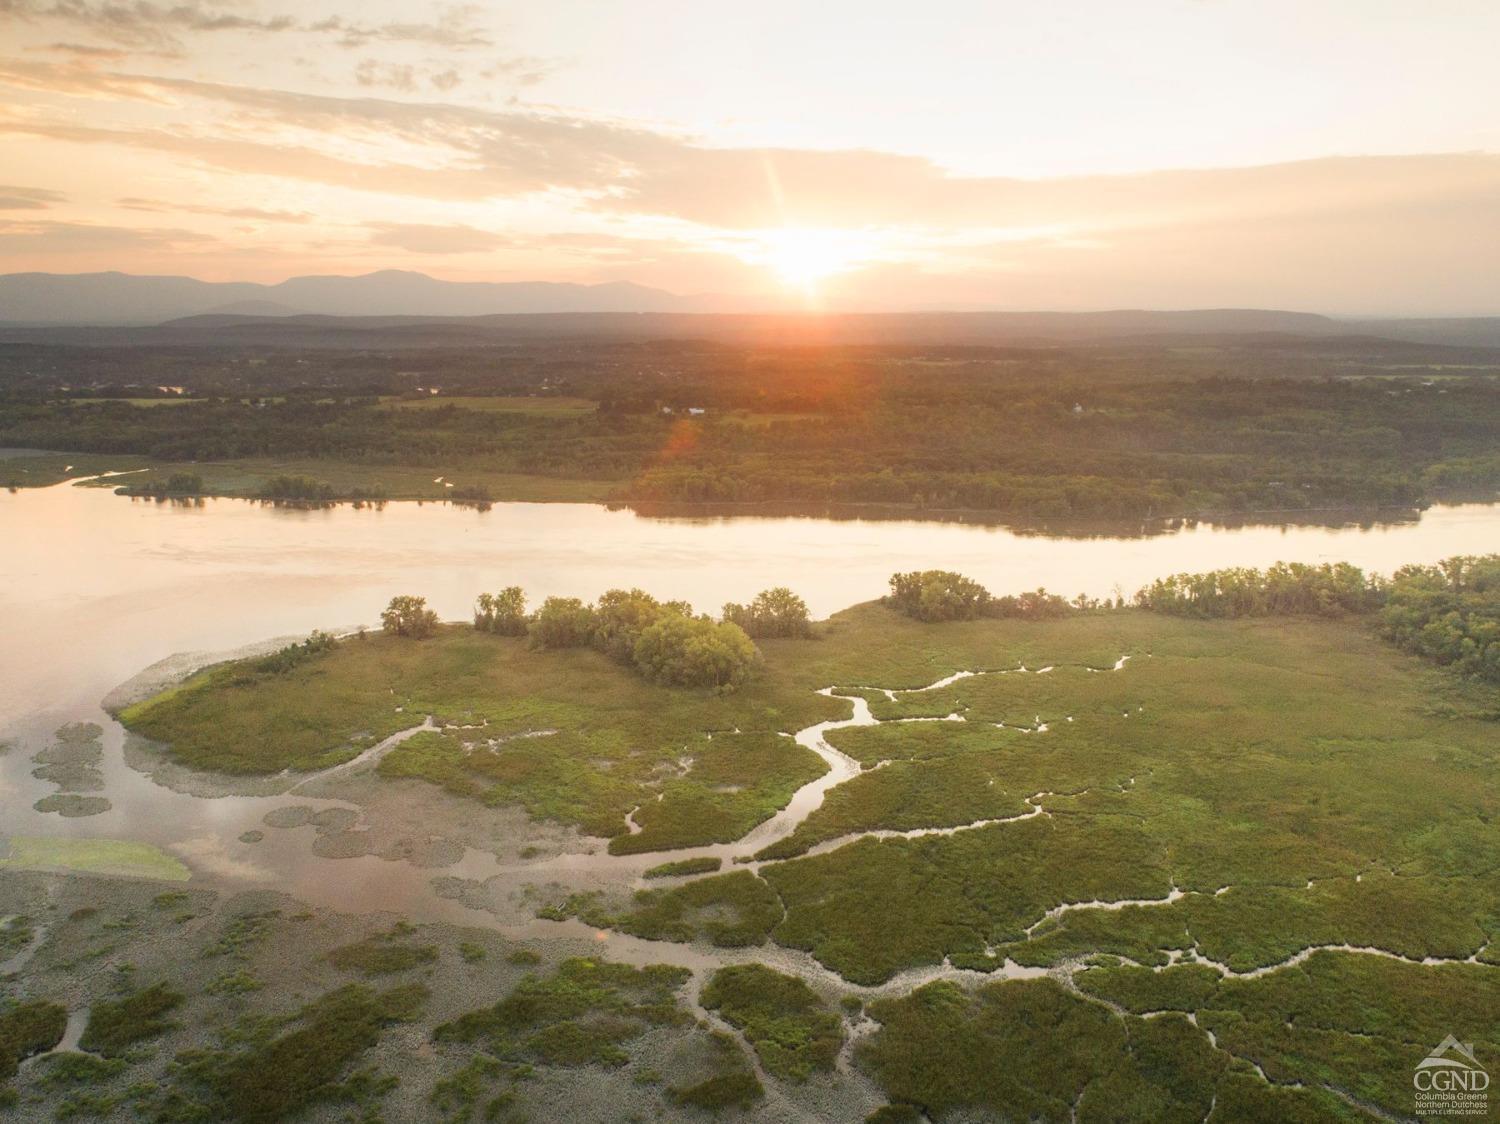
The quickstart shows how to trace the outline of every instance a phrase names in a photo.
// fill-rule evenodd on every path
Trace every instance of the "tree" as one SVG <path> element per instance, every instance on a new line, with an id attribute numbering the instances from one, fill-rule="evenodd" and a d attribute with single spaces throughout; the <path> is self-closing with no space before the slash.
<path id="1" fill-rule="evenodd" d="M 988 591 L 978 583 L 958 573 L 948 571 L 931 570 L 893 574 L 890 580 L 891 593 L 885 599 L 886 603 L 913 618 L 928 622 L 976 619 L 990 614 L 992 598 Z"/>
<path id="2" fill-rule="evenodd" d="M 716 623 L 709 618 L 665 613 L 639 635 L 634 655 L 634 663 L 649 680 L 666 685 L 732 687 L 742 681 L 759 655 L 754 644 L 741 628 L 731 623 Z"/>
<path id="3" fill-rule="evenodd" d="M 396 635 L 416 639 L 426 638 L 435 632 L 438 622 L 436 613 L 426 608 L 425 598 L 407 595 L 401 595 L 392 598 L 387 608 L 381 615 L 382 626 L 385 631 Z"/>
<path id="4" fill-rule="evenodd" d="M 507 587 L 497 594 L 480 594 L 477 600 L 473 623 L 477 630 L 509 636 L 519 636 L 526 635 L 528 628 L 525 593 L 519 586 Z"/>
<path id="5" fill-rule="evenodd" d="M 1067 615 L 1076 608 L 1065 599 L 1040 588 L 1036 590 L 1016 595 L 1008 595 L 993 599 L 988 606 L 987 615 L 1002 618 L 1014 618 L 1030 620 L 1056 619 Z M 1087 608 L 1090 601 L 1083 595 L 1079 595 L 1077 608 Z"/>
<path id="6" fill-rule="evenodd" d="M 722 620 L 737 625 L 753 638 L 807 637 L 812 634 L 808 607 L 803 599 L 784 586 L 760 592 L 748 606 L 728 602 L 723 609 Z"/>
<path id="7" fill-rule="evenodd" d="M 594 646 L 618 661 L 628 663 L 633 660 L 636 643 L 644 630 L 665 614 L 691 615 L 691 607 L 683 602 L 662 603 L 640 589 L 625 590 L 615 589 L 602 594 L 595 606 L 593 641 Z"/>
<path id="8" fill-rule="evenodd" d="M 1463 673 L 1500 683 L 1500 553 L 1486 556 L 1455 556 L 1431 566 L 1409 565 L 1398 570 L 1392 578 L 1381 618 L 1383 632 L 1391 642 Z"/>
<path id="9" fill-rule="evenodd" d="M 1382 581 L 1347 563 L 1312 565 L 1297 563 L 1277 563 L 1263 571 L 1252 568 L 1230 568 L 1198 574 L 1180 574 L 1158 580 L 1136 593 L 1136 603 L 1143 608 L 1173 615 L 1206 618 L 1230 618 L 1277 615 L 1311 615 L 1331 617 L 1377 609 L 1385 596 Z"/>
<path id="10" fill-rule="evenodd" d="M 593 608 L 576 598 L 549 597 L 529 623 L 528 634 L 531 646 L 535 648 L 562 648 L 583 646 L 590 643 L 593 635 Z"/>

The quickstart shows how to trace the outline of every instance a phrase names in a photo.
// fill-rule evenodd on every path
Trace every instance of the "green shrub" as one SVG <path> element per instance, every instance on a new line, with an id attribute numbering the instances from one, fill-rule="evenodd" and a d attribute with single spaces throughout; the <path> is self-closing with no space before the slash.
<path id="1" fill-rule="evenodd" d="M 301 475 L 278 475 L 267 480 L 257 493 L 257 498 L 273 501 L 296 503 L 330 503 L 338 497 L 331 485 Z"/>
<path id="2" fill-rule="evenodd" d="M 647 869 L 643 876 L 648 879 L 693 875 L 717 872 L 723 863 L 719 857 L 709 857 L 705 856 L 660 864 Z"/>
<path id="3" fill-rule="evenodd" d="M 591 642 L 593 631 L 593 609 L 577 598 L 548 597 L 530 622 L 527 635 L 533 648 L 566 648 L 586 646 Z"/>
<path id="4" fill-rule="evenodd" d="M 474 626 L 477 630 L 508 636 L 525 636 L 528 626 L 525 595 L 520 586 L 507 587 L 496 594 L 483 593 L 478 596 L 474 616 Z"/>
<path id="5" fill-rule="evenodd" d="M 808 607 L 803 599 L 783 586 L 760 592 L 747 606 L 729 602 L 723 607 L 722 620 L 737 625 L 751 638 L 805 638 L 811 635 L 811 625 Z"/>
<path id="6" fill-rule="evenodd" d="M 269 674 L 279 674 L 284 673 L 318 655 L 333 649 L 337 642 L 331 634 L 315 630 L 306 641 L 291 644 L 267 656 L 255 661 L 254 666 L 257 671 Z"/>
<path id="7" fill-rule="evenodd" d="M 438 948 L 433 945 L 409 945 L 392 943 L 388 936 L 377 935 L 352 944 L 339 947 L 329 952 L 327 958 L 335 967 L 370 977 L 406 971 L 435 962 L 438 958 Z"/>
<path id="8" fill-rule="evenodd" d="M 91 1009 L 88 1022 L 79 1043 L 83 1050 L 110 1056 L 121 1054 L 132 1044 L 160 1035 L 173 1026 L 172 1022 L 164 1017 L 182 1004 L 184 996 L 164 983 L 159 983 L 116 1001 L 95 1003 Z"/>
<path id="9" fill-rule="evenodd" d="M 20 1062 L 28 1057 L 55 1048 L 65 1034 L 68 1014 L 66 1008 L 53 1003 L 42 1001 L 31 1001 L 0 1010 L 0 1082 L 8 1080 L 16 1074 Z"/>
<path id="10" fill-rule="evenodd" d="M 1230 618 L 1287 615 L 1337 616 L 1376 609 L 1382 600 L 1382 582 L 1347 563 L 1314 565 L 1299 563 L 1277 563 L 1263 570 L 1237 567 L 1196 574 L 1179 574 L 1157 580 L 1134 595 L 1136 604 L 1152 611 L 1197 618 Z"/>
<path id="11" fill-rule="evenodd" d="M 1391 581 L 1381 619 L 1383 634 L 1398 646 L 1465 674 L 1500 683 L 1500 553 L 1484 556 L 1456 556 L 1431 566 L 1409 565 L 1398 570 Z"/>
<path id="12" fill-rule="evenodd" d="M 979 583 L 955 572 L 936 570 L 896 573 L 889 578 L 890 593 L 885 599 L 886 603 L 910 617 L 927 622 L 976 619 L 987 615 L 992 597 Z"/>
<path id="13" fill-rule="evenodd" d="M 707 619 L 668 614 L 661 617 L 641 633 L 634 650 L 635 664 L 648 679 L 665 685 L 731 687 L 743 680 L 758 657 L 755 645 L 738 625 L 717 623 Z"/>
<path id="14" fill-rule="evenodd" d="M 498 1058 L 510 1061 L 572 1066 L 592 1064 L 622 1065 L 628 1058 L 620 1044 L 641 1035 L 651 1025 L 683 1024 L 688 1018 L 676 1003 L 675 993 L 688 978 L 687 970 L 660 964 L 641 969 L 594 959 L 576 958 L 564 961 L 550 976 L 526 976 L 509 995 L 491 1006 L 475 1010 L 437 1028 L 433 1035 L 438 1042 L 479 1043 Z"/>
<path id="15" fill-rule="evenodd" d="M 770 1074 L 802 1080 L 815 1071 L 831 1072 L 844 1039 L 842 1018 L 831 1012 L 807 983 L 759 964 L 728 966 L 717 970 L 701 993 L 701 1003 L 706 1009 L 718 1010 L 730 1024 L 742 1030 Z"/>
<path id="16" fill-rule="evenodd" d="M 413 984 L 378 993 L 362 985 L 349 985 L 326 994 L 300 1010 L 290 1021 L 297 1026 L 276 1036 L 227 1037 L 224 1048 L 187 1051 L 178 1055 L 173 1071 L 174 1085 L 159 1101 L 157 1117 L 180 1120 L 227 1120 L 252 1124 L 264 1124 L 294 1116 L 315 1103 L 337 1100 L 364 1102 L 384 1094 L 394 1082 L 363 1070 L 340 1079 L 357 1057 L 377 1043 L 386 1025 L 415 1018 L 427 996 L 426 989 Z"/>
<path id="17" fill-rule="evenodd" d="M 385 631 L 394 635 L 417 639 L 429 637 L 436 631 L 438 620 L 436 613 L 426 608 L 425 598 L 407 595 L 393 597 L 381 615 L 382 626 Z"/>
<path id="18" fill-rule="evenodd" d="M 747 1108 L 765 1096 L 764 1089 L 753 1072 L 745 1071 L 716 1075 L 691 1086 L 671 1089 L 670 1093 L 674 1101 L 681 1105 L 714 1111 L 731 1107 Z"/>

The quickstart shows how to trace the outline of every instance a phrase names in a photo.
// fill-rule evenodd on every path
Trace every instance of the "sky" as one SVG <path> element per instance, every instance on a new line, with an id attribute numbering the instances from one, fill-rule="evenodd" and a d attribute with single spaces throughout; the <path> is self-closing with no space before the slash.
<path id="1" fill-rule="evenodd" d="M 395 0 L 0 0 L 0 272 L 109 270 L 272 282 L 296 275 L 410 269 L 453 280 L 635 282 L 681 293 L 725 293 L 750 307 L 1032 309 L 1271 307 L 1351 315 L 1500 315 L 1500 5 L 1490 0 L 964 0 L 759 0 L 584 0 L 446 5 Z"/>

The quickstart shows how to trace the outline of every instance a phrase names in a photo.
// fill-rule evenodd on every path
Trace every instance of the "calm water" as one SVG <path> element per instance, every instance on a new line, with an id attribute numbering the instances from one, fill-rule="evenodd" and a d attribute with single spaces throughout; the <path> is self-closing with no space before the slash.
<path id="1" fill-rule="evenodd" d="M 960 569 L 1000 593 L 1046 586 L 1065 595 L 1127 593 L 1165 573 L 1274 562 L 1346 560 L 1385 573 L 1403 563 L 1500 548 L 1500 505 L 1458 505 L 1431 509 L 1415 522 L 1335 529 L 1316 527 L 1191 528 L 1147 538 L 1066 538 L 1014 533 L 1004 528 L 909 521 L 836 521 L 806 518 L 653 519 L 588 504 L 499 504 L 489 511 L 393 502 L 381 510 L 289 510 L 224 499 L 190 507 L 124 499 L 98 488 L 61 486 L 0 495 L 0 732 L 16 725 L 92 713 L 105 692 L 156 660 L 181 651 L 226 649 L 272 636 L 374 622 L 387 599 L 398 593 L 423 594 L 444 618 L 466 618 L 479 591 L 519 583 L 537 601 L 550 594 L 591 598 L 611 586 L 638 586 L 658 596 L 687 599 L 706 611 L 779 583 L 798 591 L 818 616 L 881 594 L 892 571 L 936 567 Z"/>

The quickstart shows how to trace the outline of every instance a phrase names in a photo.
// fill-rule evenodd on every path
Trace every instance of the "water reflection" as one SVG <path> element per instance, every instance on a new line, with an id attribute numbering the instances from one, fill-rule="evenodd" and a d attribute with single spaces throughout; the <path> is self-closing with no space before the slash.
<path id="1" fill-rule="evenodd" d="M 842 521 L 937 522 L 1006 530 L 1015 535 L 1068 539 L 1110 538 L 1127 539 L 1168 535 L 1202 526 L 1229 529 L 1268 527 L 1370 528 L 1418 523 L 1422 510 L 1411 508 L 1280 510 L 1230 514 L 1208 518 L 1188 517 L 1100 520 L 1019 519 L 990 511 L 963 509 L 935 509 L 918 518 L 904 505 L 773 503 L 652 503 L 632 502 L 608 504 L 610 511 L 630 511 L 647 518 L 709 525 L 744 518 L 811 519 Z"/>

